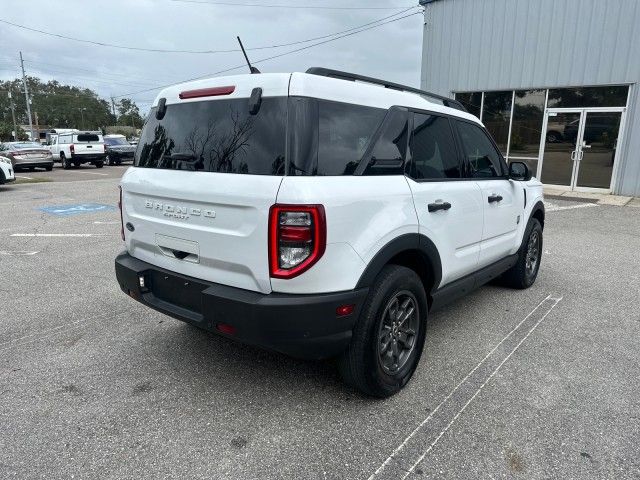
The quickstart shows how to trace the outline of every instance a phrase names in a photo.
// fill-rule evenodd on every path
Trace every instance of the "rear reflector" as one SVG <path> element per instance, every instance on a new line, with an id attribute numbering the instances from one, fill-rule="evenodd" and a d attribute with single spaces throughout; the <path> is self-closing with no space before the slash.
<path id="1" fill-rule="evenodd" d="M 228 324 L 222 323 L 220 323 L 216 325 L 217 330 L 224 334 L 231 335 L 235 335 L 236 333 L 236 328 L 233 326 Z"/>
<path id="2" fill-rule="evenodd" d="M 336 308 L 336 315 L 339 316 L 344 316 L 349 315 L 354 312 L 355 305 L 351 304 L 349 305 L 343 305 Z"/>
<path id="3" fill-rule="evenodd" d="M 235 86 L 225 86 L 221 87 L 217 87 L 200 89 L 184 91 L 179 94 L 179 99 L 187 99 L 214 96 L 229 95 L 235 91 Z"/>

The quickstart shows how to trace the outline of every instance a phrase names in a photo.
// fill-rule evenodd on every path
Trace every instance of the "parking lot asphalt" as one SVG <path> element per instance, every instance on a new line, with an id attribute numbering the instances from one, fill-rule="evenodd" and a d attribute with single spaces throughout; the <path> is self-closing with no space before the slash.
<path id="1" fill-rule="evenodd" d="M 48 172 L 43 169 L 37 168 L 32 171 L 23 169 L 15 172 L 17 182 L 28 183 L 34 180 L 60 182 L 70 182 L 100 179 L 119 179 L 129 165 L 113 166 L 105 166 L 100 169 L 88 164 L 79 166 L 78 168 L 73 167 L 65 171 L 59 163 L 55 163 L 52 171 Z"/>
<path id="2" fill-rule="evenodd" d="M 119 215 L 114 208 L 64 217 L 45 213 L 40 207 L 94 203 L 114 206 L 118 197 L 116 177 L 89 180 L 0 187 L 0 478 L 210 478 L 223 479 L 512 478 L 545 479 L 640 478 L 640 383 L 640 209 L 551 200 L 548 206 L 543 261 L 536 285 L 522 292 L 489 285 L 430 317 L 425 350 L 417 372 L 402 393 L 383 401 L 362 397 L 342 384 L 332 363 L 301 361 L 239 344 L 196 329 L 139 305 L 121 293 L 114 278 L 113 259 L 121 250 Z"/>

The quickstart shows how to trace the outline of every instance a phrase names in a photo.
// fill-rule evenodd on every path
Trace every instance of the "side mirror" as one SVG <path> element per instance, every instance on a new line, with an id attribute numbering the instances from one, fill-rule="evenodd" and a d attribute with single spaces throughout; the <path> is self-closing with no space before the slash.
<path id="1" fill-rule="evenodd" d="M 511 162 L 509 165 L 509 178 L 513 180 L 520 181 L 528 181 L 533 177 L 526 163 L 522 162 Z"/>

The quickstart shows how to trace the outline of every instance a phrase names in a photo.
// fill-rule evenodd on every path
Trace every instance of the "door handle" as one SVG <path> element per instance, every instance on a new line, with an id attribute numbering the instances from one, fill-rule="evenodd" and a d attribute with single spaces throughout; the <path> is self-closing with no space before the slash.
<path id="1" fill-rule="evenodd" d="M 435 202 L 437 203 L 432 203 L 428 204 L 428 211 L 431 212 L 435 212 L 441 210 L 448 210 L 451 208 L 451 204 L 448 202 Z"/>
<path id="2" fill-rule="evenodd" d="M 488 197 L 488 203 L 499 202 L 503 200 L 503 197 L 499 195 L 493 194 Z"/>
<path id="3" fill-rule="evenodd" d="M 576 158 L 577 151 L 575 150 L 571 152 L 571 157 L 570 157 L 573 162 L 574 160 L 575 162 Z"/>
<path id="4" fill-rule="evenodd" d="M 581 149 L 579 153 L 579 157 L 578 160 L 581 161 L 582 161 L 584 155 L 584 151 Z"/>

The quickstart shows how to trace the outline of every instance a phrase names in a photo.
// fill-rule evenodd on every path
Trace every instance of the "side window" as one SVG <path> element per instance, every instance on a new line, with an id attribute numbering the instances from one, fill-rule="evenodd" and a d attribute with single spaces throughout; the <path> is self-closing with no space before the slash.
<path id="1" fill-rule="evenodd" d="M 351 175 L 362 158 L 369 143 L 385 115 L 387 110 L 377 108 L 327 101 L 318 101 L 318 152 L 317 175 Z"/>
<path id="2" fill-rule="evenodd" d="M 460 164 L 451 127 L 448 118 L 434 115 L 415 113 L 413 129 L 410 142 L 410 148 L 412 159 L 408 175 L 417 180 L 425 179 L 432 180 L 456 178 L 461 178 Z"/>
<path id="3" fill-rule="evenodd" d="M 490 178 L 503 176 L 505 173 L 503 169 L 500 155 L 484 130 L 477 126 L 470 123 L 458 121 L 457 123 L 464 152 L 470 167 L 470 176 L 476 178 Z"/>
<path id="4" fill-rule="evenodd" d="M 402 175 L 404 172 L 404 162 L 406 155 L 408 140 L 408 114 L 407 110 L 392 109 L 386 117 L 379 136 L 371 151 L 367 156 L 367 166 L 362 174 L 366 175 Z"/>

